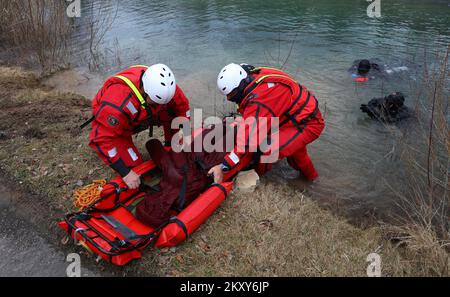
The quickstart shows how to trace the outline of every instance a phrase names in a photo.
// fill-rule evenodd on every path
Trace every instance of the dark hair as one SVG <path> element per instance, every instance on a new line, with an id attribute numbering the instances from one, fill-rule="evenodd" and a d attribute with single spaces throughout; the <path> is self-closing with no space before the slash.
<path id="1" fill-rule="evenodd" d="M 358 64 L 357 70 L 359 74 L 366 74 L 370 71 L 371 67 L 371 64 L 369 60 L 365 59 L 362 59 Z"/>

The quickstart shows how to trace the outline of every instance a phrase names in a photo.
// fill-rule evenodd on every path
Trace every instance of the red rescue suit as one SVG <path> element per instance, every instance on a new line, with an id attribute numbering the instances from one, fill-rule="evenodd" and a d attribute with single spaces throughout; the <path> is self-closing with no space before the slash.
<path id="1" fill-rule="evenodd" d="M 278 142 L 276 146 L 279 160 L 287 156 L 289 165 L 300 172 L 309 180 L 314 180 L 318 175 L 307 152 L 306 146 L 320 136 L 324 128 L 324 121 L 318 106 L 318 102 L 313 94 L 287 74 L 279 70 L 270 68 L 258 68 L 252 71 L 252 82 L 245 88 L 243 98 L 237 110 L 243 115 L 243 122 L 252 117 L 259 123 L 259 119 L 264 117 L 269 128 L 274 117 L 279 117 L 279 124 L 278 135 Z M 255 141 L 259 143 L 263 140 L 258 138 L 260 127 L 258 123 L 257 129 L 251 129 L 247 124 L 243 127 L 241 122 L 240 127 L 246 130 L 244 134 L 238 133 L 237 145 L 231 153 L 225 156 L 225 164 L 231 167 L 236 165 L 245 152 L 239 146 L 239 135 L 245 136 L 246 140 L 240 139 L 248 147 L 250 142 Z M 271 168 L 271 163 L 260 163 L 256 168 L 259 174 L 263 174 Z M 269 138 L 275 139 L 272 134 Z"/>
<path id="2" fill-rule="evenodd" d="M 167 105 L 149 104 L 141 103 L 138 97 L 133 90 L 121 76 L 129 80 L 145 100 L 146 95 L 143 91 L 142 77 L 148 66 L 133 66 L 108 79 L 92 101 L 93 115 L 93 122 L 89 140 L 89 144 L 98 154 L 102 160 L 122 176 L 127 175 L 132 168 L 142 163 L 142 156 L 133 143 L 132 135 L 157 125 L 163 125 L 165 141 L 170 143 L 171 138 L 176 131 L 170 128 L 171 120 L 176 117 L 184 117 L 189 118 L 189 101 L 177 85 L 173 99 Z"/>

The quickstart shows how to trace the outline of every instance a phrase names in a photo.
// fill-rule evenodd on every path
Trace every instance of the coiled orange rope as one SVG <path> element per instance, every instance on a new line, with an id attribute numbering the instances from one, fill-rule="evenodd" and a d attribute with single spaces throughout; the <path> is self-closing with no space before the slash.
<path id="1" fill-rule="evenodd" d="M 100 198 L 100 194 L 103 186 L 106 184 L 106 180 L 94 180 L 94 182 L 81 188 L 75 190 L 73 195 L 75 200 L 73 202 L 74 206 L 80 210 L 84 210 L 85 209 L 96 202 Z"/>

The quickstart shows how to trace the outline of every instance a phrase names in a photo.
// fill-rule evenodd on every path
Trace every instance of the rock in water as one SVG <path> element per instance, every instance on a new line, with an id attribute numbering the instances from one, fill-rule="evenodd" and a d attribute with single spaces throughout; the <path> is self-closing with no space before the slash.
<path id="1" fill-rule="evenodd" d="M 250 170 L 248 171 L 243 171 L 238 174 L 235 181 L 236 189 L 241 192 L 247 193 L 254 192 L 259 183 L 259 177 L 255 170 Z"/>

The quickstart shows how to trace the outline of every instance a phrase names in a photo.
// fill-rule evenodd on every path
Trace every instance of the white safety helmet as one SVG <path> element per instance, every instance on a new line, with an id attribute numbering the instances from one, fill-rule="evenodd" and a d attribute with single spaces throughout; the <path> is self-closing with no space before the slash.
<path id="1" fill-rule="evenodd" d="M 143 87 L 145 92 L 150 98 L 154 102 L 158 104 L 167 104 L 173 97 L 175 93 L 176 89 L 176 83 L 175 78 L 173 73 L 169 67 L 163 64 L 156 64 L 149 67 L 145 72 L 142 77 Z"/>
<path id="2" fill-rule="evenodd" d="M 247 78 L 248 75 L 244 68 L 237 64 L 232 63 L 225 66 L 220 72 L 217 79 L 217 85 L 219 90 L 223 95 L 227 95 L 231 93 L 234 89 L 238 87 L 243 79 Z"/>

